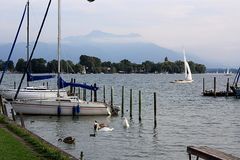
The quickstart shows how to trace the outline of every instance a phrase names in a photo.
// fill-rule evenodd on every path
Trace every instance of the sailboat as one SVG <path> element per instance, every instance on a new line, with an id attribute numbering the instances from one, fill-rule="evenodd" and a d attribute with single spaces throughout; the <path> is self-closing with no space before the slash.
<path id="1" fill-rule="evenodd" d="M 23 88 L 22 88 L 19 90 L 18 99 L 45 99 L 55 97 L 57 96 L 57 90 L 48 89 L 46 86 L 29 86 L 29 82 L 34 81 L 46 79 L 53 78 L 56 76 L 54 75 L 47 75 L 33 76 L 29 71 L 27 74 L 27 87 Z M 25 16 L 26 10 L 27 12 L 27 57 L 27 62 L 29 59 L 29 0 L 25 6 L 24 12 L 18 31 L 15 39 L 14 44 L 9 55 L 9 57 L 7 62 L 10 60 L 18 35 L 19 32 L 22 24 L 22 22 Z M 16 92 L 17 92 L 17 89 L 14 89 L 1 87 L 0 91 L 0 95 L 2 95 L 5 99 L 9 100 L 13 100 Z M 67 96 L 67 92 L 64 90 L 60 90 L 60 95 L 63 97 Z M 1 83 L 5 72 L 7 69 L 7 64 L 1 76 L 1 81 L 0 81 Z"/>
<path id="2" fill-rule="evenodd" d="M 192 75 L 189 64 L 188 64 L 185 54 L 185 49 L 183 49 L 184 59 L 184 69 L 185 73 L 184 71 L 185 75 L 185 79 L 183 80 L 176 80 L 172 83 L 192 83 L 193 82 Z"/>
<path id="3" fill-rule="evenodd" d="M 99 102 L 91 102 L 83 101 L 74 96 L 62 97 L 60 95 L 60 88 L 71 85 L 81 87 L 85 87 L 86 89 L 90 89 L 95 91 L 99 88 L 90 86 L 79 84 L 68 83 L 63 80 L 60 75 L 60 48 L 61 43 L 60 42 L 61 38 L 60 29 L 61 31 L 60 14 L 60 0 L 58 0 L 58 52 L 57 50 L 58 56 L 58 92 L 57 97 L 48 99 L 36 100 L 16 100 L 12 102 L 12 106 L 14 109 L 16 113 L 28 114 L 35 115 L 110 115 L 119 111 L 119 107 L 114 107 L 105 103 Z M 48 9 L 51 3 L 51 0 L 50 0 Z"/>
<path id="4" fill-rule="evenodd" d="M 227 68 L 227 73 L 226 71 L 225 76 L 231 76 L 231 73 L 229 72 L 229 68 Z"/>

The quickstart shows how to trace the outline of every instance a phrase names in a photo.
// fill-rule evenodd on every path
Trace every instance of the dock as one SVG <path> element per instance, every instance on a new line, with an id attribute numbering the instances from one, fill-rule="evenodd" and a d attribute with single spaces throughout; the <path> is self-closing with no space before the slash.
<path id="1" fill-rule="evenodd" d="M 196 156 L 196 160 L 198 160 L 200 158 L 206 160 L 240 160 L 240 158 L 234 156 L 230 154 L 228 154 L 218 150 L 205 146 L 196 147 L 194 146 L 188 146 L 187 148 L 187 152 L 189 155 L 189 160 L 192 160 L 192 155 Z"/>
<path id="2" fill-rule="evenodd" d="M 203 96 L 206 96 L 215 97 L 213 96 L 220 97 L 235 96 L 235 94 L 233 92 L 229 91 L 230 92 L 224 91 L 219 91 L 215 92 L 212 90 L 206 90 L 203 92 Z"/>

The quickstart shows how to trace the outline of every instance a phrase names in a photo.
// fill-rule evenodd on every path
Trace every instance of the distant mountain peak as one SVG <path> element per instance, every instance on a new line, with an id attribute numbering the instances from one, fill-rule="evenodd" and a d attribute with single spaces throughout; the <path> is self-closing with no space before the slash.
<path id="1" fill-rule="evenodd" d="M 142 36 L 136 33 L 122 34 L 123 35 L 119 34 L 116 34 L 105 32 L 98 30 L 93 30 L 93 31 L 86 35 L 85 36 L 85 37 L 89 37 L 100 38 L 100 37 L 104 38 L 108 37 L 109 38 L 127 38 L 125 37 L 129 38 L 133 38 L 140 37 Z"/>

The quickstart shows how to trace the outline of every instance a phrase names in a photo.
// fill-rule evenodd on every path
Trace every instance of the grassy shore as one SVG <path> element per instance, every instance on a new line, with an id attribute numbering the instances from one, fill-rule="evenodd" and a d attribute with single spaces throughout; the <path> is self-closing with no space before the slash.
<path id="1" fill-rule="evenodd" d="M 8 120 L 8 118 L 7 118 L 2 115 L 0 115 L 0 123 L 2 127 L 1 129 L 0 127 L 0 159 L 2 159 L 2 155 L 5 155 L 6 159 L 6 160 L 11 159 L 16 159 L 11 157 L 14 156 L 18 158 L 15 158 L 19 160 L 26 159 L 33 159 L 31 160 L 40 159 L 62 160 L 66 160 L 77 159 L 61 151 L 57 148 L 51 145 L 40 138 L 34 135 L 25 129 L 14 123 Z M 5 136 L 7 138 L 2 139 L 2 135 L 3 137 Z M 31 157 L 25 158 L 25 157 L 27 155 Z M 6 128 L 6 130 L 3 129 Z M 15 135 L 16 137 L 13 136 Z"/>

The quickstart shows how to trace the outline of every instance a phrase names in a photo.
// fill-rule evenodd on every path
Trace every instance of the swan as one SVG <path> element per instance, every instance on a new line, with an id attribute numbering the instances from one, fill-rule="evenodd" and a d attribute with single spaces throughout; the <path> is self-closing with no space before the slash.
<path id="1" fill-rule="evenodd" d="M 122 124 L 124 128 L 129 128 L 129 124 L 127 119 L 128 118 L 124 117 L 123 118 Z"/>
<path id="2" fill-rule="evenodd" d="M 97 131 L 104 131 L 108 132 L 109 131 L 113 131 L 114 129 L 115 128 L 111 128 L 106 125 L 102 123 L 100 125 L 96 120 L 94 123 L 94 129 L 95 133 Z"/>

